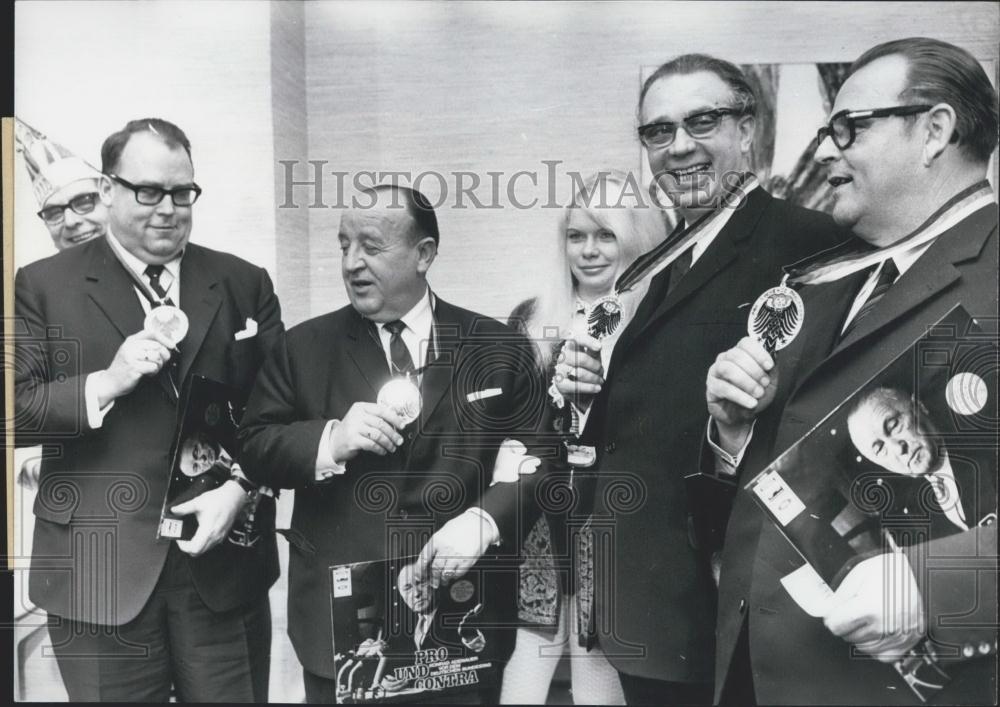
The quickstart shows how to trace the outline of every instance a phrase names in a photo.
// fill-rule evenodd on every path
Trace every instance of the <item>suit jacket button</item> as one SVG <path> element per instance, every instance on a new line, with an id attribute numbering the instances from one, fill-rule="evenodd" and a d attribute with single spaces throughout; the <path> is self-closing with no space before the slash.
<path id="1" fill-rule="evenodd" d="M 412 441 L 413 440 L 415 436 L 415 432 L 411 430 L 407 434 L 407 439 L 408 439 Z"/>
<path id="2" fill-rule="evenodd" d="M 985 641 L 980 643 L 978 647 L 979 653 L 985 655 L 990 653 L 991 648 L 988 642 Z"/>
<path id="3" fill-rule="evenodd" d="M 962 652 L 963 656 L 967 658 L 971 658 L 975 654 L 975 650 L 974 646 L 970 644 L 963 645 Z"/>
<path id="4" fill-rule="evenodd" d="M 616 448 L 616 443 L 614 442 L 609 442 L 605 447 L 605 449 L 606 453 L 610 454 L 615 452 Z"/>
<path id="5" fill-rule="evenodd" d="M 740 613 L 744 613 L 746 610 L 746 603 L 745 599 L 741 598 L 739 602 L 738 608 Z"/>

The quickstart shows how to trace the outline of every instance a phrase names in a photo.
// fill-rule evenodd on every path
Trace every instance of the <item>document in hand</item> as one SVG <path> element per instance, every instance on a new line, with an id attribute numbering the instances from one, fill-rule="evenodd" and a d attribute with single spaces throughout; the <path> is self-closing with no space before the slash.
<path id="1" fill-rule="evenodd" d="M 230 454 L 236 449 L 236 434 L 243 408 L 239 394 L 235 388 L 201 376 L 191 376 L 181 394 L 175 438 L 172 449 L 169 481 L 162 508 L 157 538 L 188 540 L 196 533 L 197 525 L 194 515 L 182 516 L 172 513 L 170 509 L 218 487 L 229 480 L 234 470 L 234 460 Z M 260 536 L 260 530 L 273 528 L 274 498 L 254 491 L 247 506 L 236 520 L 229 537 L 230 542 L 243 546 L 253 545 Z"/>
<path id="2" fill-rule="evenodd" d="M 850 570 L 862 559 L 996 521 L 997 407 L 997 322 L 977 322 L 959 305 L 859 389 L 848 396 L 819 423 L 744 487 L 807 564 L 783 578 L 781 583 L 804 611 L 817 618 L 825 615 L 833 593 Z M 937 663 L 933 640 L 926 639 L 895 667 L 921 701 L 944 687 L 948 679 Z"/>
<path id="3" fill-rule="evenodd" d="M 499 666 L 494 656 L 498 645 L 491 628 L 481 622 L 490 582 L 484 580 L 488 570 L 475 569 L 455 581 L 435 587 L 417 556 L 330 566 L 332 634 L 337 686 L 336 703 L 399 702 L 436 700 L 445 695 L 469 694 L 472 698 L 479 689 L 497 683 Z"/>

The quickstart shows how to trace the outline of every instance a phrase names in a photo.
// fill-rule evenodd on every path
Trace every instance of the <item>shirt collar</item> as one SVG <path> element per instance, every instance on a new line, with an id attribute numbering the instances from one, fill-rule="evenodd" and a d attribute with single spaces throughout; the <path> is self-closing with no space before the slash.
<path id="1" fill-rule="evenodd" d="M 399 319 L 406 327 L 424 340 L 429 339 L 433 322 L 433 310 L 430 289 L 426 288 L 422 297 L 410 310 Z M 376 323 L 380 333 L 385 328 L 385 323 Z"/>
<path id="2" fill-rule="evenodd" d="M 113 233 L 109 227 L 106 236 L 110 245 L 125 265 L 136 274 L 145 278 L 145 270 L 148 264 L 144 262 L 128 251 L 124 247 Z M 175 279 L 179 277 L 181 259 L 183 255 L 183 251 L 173 259 L 164 264 L 164 267 Z"/>

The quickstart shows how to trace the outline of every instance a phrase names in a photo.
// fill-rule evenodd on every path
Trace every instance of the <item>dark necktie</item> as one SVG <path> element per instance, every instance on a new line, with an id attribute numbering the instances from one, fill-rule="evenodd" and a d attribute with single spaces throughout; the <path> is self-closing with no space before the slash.
<path id="1" fill-rule="evenodd" d="M 163 305 L 174 306 L 173 302 L 167 295 L 167 291 L 161 284 L 160 279 L 165 268 L 161 265 L 147 265 L 144 273 L 148 278 L 151 288 L 160 301 L 151 303 L 151 309 Z M 171 352 L 171 356 L 165 367 L 166 372 L 175 394 L 179 394 L 179 350 Z"/>
<path id="2" fill-rule="evenodd" d="M 161 304 L 173 306 L 174 304 L 167 295 L 167 291 L 163 286 L 160 279 L 165 268 L 163 265 L 147 265 L 144 273 L 147 277 L 153 291 L 159 299 Z"/>
<path id="3" fill-rule="evenodd" d="M 678 257 L 670 266 L 668 294 L 673 291 L 690 269 L 693 261 L 693 246 Z"/>
<path id="4" fill-rule="evenodd" d="M 854 318 L 847 325 L 841 335 L 841 340 L 846 339 L 863 319 L 868 316 L 898 277 L 899 272 L 894 262 L 891 258 L 884 262 L 874 288 L 865 302 L 858 311 Z"/>
<path id="5" fill-rule="evenodd" d="M 389 348 L 394 374 L 411 374 L 415 368 L 412 358 L 407 347 L 403 341 L 401 335 L 406 326 L 403 322 L 397 320 L 385 324 L 385 329 L 390 332 L 390 341 Z"/>

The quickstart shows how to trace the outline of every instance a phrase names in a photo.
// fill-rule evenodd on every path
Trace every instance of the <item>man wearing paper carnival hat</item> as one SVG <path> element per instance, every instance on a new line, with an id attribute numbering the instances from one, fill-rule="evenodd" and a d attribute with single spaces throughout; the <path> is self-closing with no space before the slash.
<path id="1" fill-rule="evenodd" d="M 57 249 L 62 250 L 106 234 L 107 210 L 100 200 L 98 190 L 100 172 L 84 160 L 17 118 L 15 125 L 16 150 L 22 154 L 25 166 L 32 182 L 33 192 L 40 208 L 37 214 L 45 224 Z"/>

